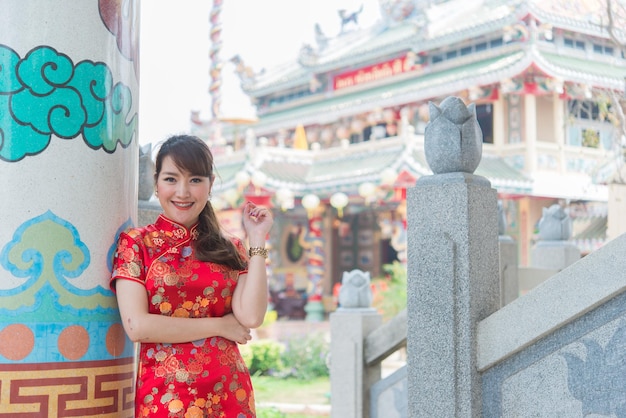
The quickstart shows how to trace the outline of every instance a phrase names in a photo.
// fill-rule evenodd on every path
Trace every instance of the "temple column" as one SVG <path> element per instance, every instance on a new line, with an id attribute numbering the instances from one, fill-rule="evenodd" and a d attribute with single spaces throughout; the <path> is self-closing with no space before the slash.
<path id="1" fill-rule="evenodd" d="M 4 181 L 0 193 L 0 385 L 3 394 L 0 398 L 0 417 L 28 415 L 41 417 L 76 416 L 118 417 L 131 415 L 133 407 L 133 345 L 123 333 L 114 295 L 108 288 L 112 254 L 118 233 L 135 222 L 137 214 L 137 137 L 139 0 L 116 1 L 112 0 L 87 1 L 3 0 L 0 21 L 0 177 Z"/>
<path id="2" fill-rule="evenodd" d="M 563 100 L 559 97 L 559 93 L 555 92 L 553 95 L 553 102 L 554 137 L 554 141 L 559 147 L 559 172 L 564 175 L 566 171 L 565 150 L 565 108 Z"/>
<path id="3" fill-rule="evenodd" d="M 496 149 L 499 154 L 507 142 L 508 144 L 508 140 L 504 122 L 506 117 L 505 113 L 504 98 L 500 96 L 498 99 L 492 102 L 493 114 L 493 128 L 494 140 L 493 144 Z"/>
<path id="4" fill-rule="evenodd" d="M 537 114 L 536 97 L 531 94 L 526 94 L 524 97 L 524 135 L 526 147 L 525 166 L 526 173 L 530 174 L 532 176 L 536 175 L 537 167 Z"/>

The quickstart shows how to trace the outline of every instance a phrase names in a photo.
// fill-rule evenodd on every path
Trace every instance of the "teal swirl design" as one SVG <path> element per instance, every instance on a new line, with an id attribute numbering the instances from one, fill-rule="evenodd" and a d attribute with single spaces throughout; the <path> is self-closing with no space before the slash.
<path id="1" fill-rule="evenodd" d="M 12 240 L 5 245 L 0 252 L 0 265 L 17 279 L 15 284 L 10 288 L 0 289 L 0 315 L 6 316 L 21 315 L 27 312 L 36 312 L 43 315 L 42 306 L 47 306 L 55 312 L 66 312 L 75 315 L 81 315 L 87 312 L 94 312 L 111 314 L 115 312 L 115 297 L 109 289 L 99 285 L 91 289 L 81 289 L 74 284 L 90 264 L 90 253 L 88 248 L 81 240 L 77 230 L 72 224 L 48 211 L 44 214 L 31 219 L 20 226 L 15 232 Z"/>
<path id="2" fill-rule="evenodd" d="M 71 139 L 81 135 L 88 146 L 93 149 L 100 149 L 113 154 L 118 144 L 125 149 L 132 141 L 137 125 L 137 113 L 131 116 L 132 94 L 130 88 L 120 83 L 114 84 L 111 70 L 102 62 L 82 61 L 74 65 L 70 58 L 48 46 L 39 46 L 30 51 L 22 60 L 13 49 L 0 44 L 0 160 L 15 162 L 31 155 L 39 154 L 49 145 L 52 135 L 65 139 Z"/>
<path id="3" fill-rule="evenodd" d="M 87 268 L 93 263 L 89 248 L 81 238 L 78 230 L 73 224 L 49 211 L 24 222 L 14 231 L 12 239 L 0 249 L 0 267 L 9 272 L 11 276 L 0 276 L 0 340 L 7 335 L 6 330 L 19 329 L 19 334 L 9 334 L 16 339 L 23 353 L 22 359 L 6 354 L 11 353 L 10 346 L 0 347 L 0 364 L 65 362 L 76 360 L 67 358 L 60 347 L 60 335 L 70 327 L 83 330 L 88 336 L 87 340 L 74 341 L 86 345 L 81 361 L 98 361 L 133 356 L 133 345 L 126 335 L 119 335 L 120 319 L 115 296 L 108 286 L 109 272 L 102 272 L 102 281 L 108 285 L 96 285 L 87 289 L 78 286 L 78 281 L 87 279 Z"/>

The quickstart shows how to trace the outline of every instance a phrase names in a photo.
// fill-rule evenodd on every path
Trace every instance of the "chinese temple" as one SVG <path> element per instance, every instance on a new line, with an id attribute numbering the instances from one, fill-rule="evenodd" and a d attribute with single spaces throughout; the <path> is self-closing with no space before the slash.
<path id="1" fill-rule="evenodd" d="M 450 1 L 380 0 L 380 20 L 371 27 L 358 26 L 358 9 L 347 19 L 344 12 L 340 34 L 324 34 L 319 25 L 315 25 L 316 44 L 304 46 L 290 62 L 259 73 L 246 66 L 242 56 L 232 59 L 243 90 L 257 110 L 255 119 L 233 119 L 220 114 L 218 105 L 222 98 L 214 91 L 213 120 L 204 122 L 192 113 L 192 131 L 209 142 L 215 151 L 218 175 L 211 200 L 221 211 L 224 224 L 234 232 L 241 232 L 238 208 L 245 199 L 275 207 L 276 225 L 267 243 L 272 247 L 272 290 L 277 294 L 324 301 L 328 311 L 334 287 L 346 270 L 361 269 L 379 278 L 384 264 L 406 260 L 406 189 L 431 172 L 424 158 L 423 135 L 428 119 L 429 102 L 437 104 L 447 96 L 456 96 L 474 105 L 483 136 L 483 159 L 476 173 L 487 178 L 498 193 L 507 222 L 506 233 L 518 241 L 520 265 L 531 265 L 531 251 L 542 209 L 556 202 L 568 207 L 574 226 L 573 239 L 584 255 L 602 245 L 606 239 L 609 183 L 624 140 L 622 129 L 611 116 L 611 97 L 624 97 L 626 58 L 616 39 L 624 39 L 625 22 L 614 22 L 610 28 L 605 2 L 585 0 L 454 0 Z"/>

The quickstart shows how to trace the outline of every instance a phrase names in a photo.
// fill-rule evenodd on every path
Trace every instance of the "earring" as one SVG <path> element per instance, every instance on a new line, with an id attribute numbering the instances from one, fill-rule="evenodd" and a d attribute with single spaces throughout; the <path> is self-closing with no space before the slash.
<path id="1" fill-rule="evenodd" d="M 158 196 L 158 190 L 155 190 L 154 193 L 155 196 Z"/>

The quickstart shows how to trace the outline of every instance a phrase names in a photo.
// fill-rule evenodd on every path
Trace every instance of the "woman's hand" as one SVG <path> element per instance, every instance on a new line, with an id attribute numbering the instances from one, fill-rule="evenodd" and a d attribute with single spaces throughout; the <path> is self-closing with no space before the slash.
<path id="1" fill-rule="evenodd" d="M 240 344 L 245 344 L 252 338 L 251 336 L 250 329 L 245 327 L 241 325 L 233 314 L 229 314 L 222 317 L 223 321 L 224 330 L 221 334 L 222 337 L 236 342 Z"/>
<path id="2" fill-rule="evenodd" d="M 268 234 L 273 224 L 273 218 L 270 210 L 266 208 L 258 206 L 251 202 L 246 202 L 243 211 L 243 224 L 247 234 L 250 247 L 264 247 L 266 235 Z"/>

